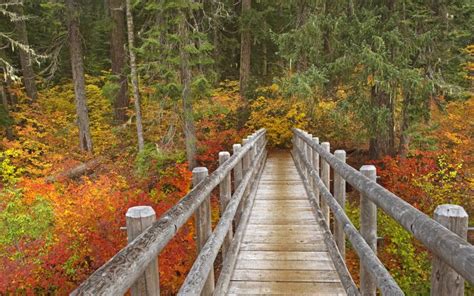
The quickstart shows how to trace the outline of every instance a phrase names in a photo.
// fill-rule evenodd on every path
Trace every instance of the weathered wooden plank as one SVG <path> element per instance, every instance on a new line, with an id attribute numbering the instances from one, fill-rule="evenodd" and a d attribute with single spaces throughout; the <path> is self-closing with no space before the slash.
<path id="1" fill-rule="evenodd" d="M 254 270 L 250 272 L 247 270 L 236 269 L 231 280 L 236 281 L 253 281 L 262 282 L 266 281 L 289 282 L 332 282 L 336 283 L 340 282 L 338 275 L 336 271 L 328 270 L 306 270 L 302 271 L 296 270 Z"/>
<path id="2" fill-rule="evenodd" d="M 265 219 L 260 219 L 254 218 L 256 219 L 249 219 L 249 224 L 271 225 L 285 225 L 289 224 L 298 225 L 304 225 L 315 222 L 311 219 L 293 219 L 277 218 L 273 219 L 269 218 Z"/>
<path id="3" fill-rule="evenodd" d="M 301 193 L 296 193 L 296 194 L 291 196 L 287 194 L 275 193 L 264 193 L 264 195 L 260 196 L 258 200 L 289 200 L 287 201 L 294 200 L 307 200 L 305 196 Z"/>
<path id="4" fill-rule="evenodd" d="M 261 211 L 262 212 L 253 211 L 250 217 L 250 219 L 267 219 L 265 218 L 274 219 L 311 219 L 315 220 L 314 219 L 313 213 L 310 211 L 306 211 L 298 210 L 282 212 L 275 211 L 272 209 L 273 210 Z"/>
<path id="5" fill-rule="evenodd" d="M 315 225 L 311 224 L 309 225 L 248 225 L 246 229 L 246 233 L 248 231 L 281 231 L 290 232 L 307 231 L 309 232 L 314 231 L 318 232 L 321 230 Z"/>
<path id="6" fill-rule="evenodd" d="M 247 260 L 238 258 L 236 265 L 236 269 L 257 270 L 335 270 L 334 266 L 330 260 L 301 260 L 297 261 L 279 260 Z"/>
<path id="7" fill-rule="evenodd" d="M 345 291 L 339 283 L 320 283 L 316 282 L 308 283 L 276 282 L 247 282 L 233 281 L 230 286 L 229 293 L 232 294 L 239 294 L 250 295 L 254 294 L 265 295 L 339 295 L 345 295 Z"/>
<path id="8" fill-rule="evenodd" d="M 254 207 L 262 206 L 263 207 L 272 207 L 276 206 L 289 207 L 297 207 L 306 206 L 310 205 L 308 200 L 267 200 L 259 199 L 254 201 Z"/>
<path id="9" fill-rule="evenodd" d="M 258 251 L 326 251 L 327 249 L 326 245 L 322 242 L 313 243 L 305 244 L 281 243 L 250 243 L 242 242 L 240 250 L 243 251 L 249 250 Z"/>
<path id="10" fill-rule="evenodd" d="M 321 236 L 322 232 L 318 230 L 297 230 L 293 231 L 279 230 L 264 230 L 256 228 L 254 228 L 250 230 L 248 228 L 246 231 L 246 236 L 294 236 L 301 235 L 304 237 L 310 237 Z"/>
<path id="11" fill-rule="evenodd" d="M 252 260 L 330 260 L 327 252 L 321 252 L 309 251 L 305 252 L 301 251 L 241 251 L 239 255 L 239 259 Z"/>

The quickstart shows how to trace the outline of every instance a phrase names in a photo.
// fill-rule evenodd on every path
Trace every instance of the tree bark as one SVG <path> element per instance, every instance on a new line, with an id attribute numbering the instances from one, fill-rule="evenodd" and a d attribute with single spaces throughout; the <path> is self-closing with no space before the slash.
<path id="1" fill-rule="evenodd" d="M 140 96 L 138 84 L 138 76 L 136 60 L 136 56 L 134 50 L 134 30 L 133 19 L 130 0 L 126 0 L 126 7 L 127 23 L 128 35 L 129 53 L 130 57 L 131 79 L 133 89 L 135 110 L 136 114 L 136 123 L 138 143 L 139 151 L 142 151 L 144 148 L 144 141 L 142 121 L 141 111 Z"/>
<path id="2" fill-rule="evenodd" d="M 4 108 L 5 114 L 9 119 L 10 117 L 9 110 L 9 106 L 7 96 L 5 89 L 5 87 L 3 81 L 1 81 L 0 90 L 2 103 Z M 9 125 L 5 127 L 6 132 L 6 136 L 8 140 L 13 140 L 14 138 L 13 130 L 12 129 L 11 125 Z"/>
<path id="3" fill-rule="evenodd" d="M 301 0 L 296 3 L 298 4 L 296 8 L 297 10 L 297 22 L 296 26 L 298 30 L 299 29 L 304 26 L 307 20 L 308 15 L 309 11 L 308 10 L 309 8 L 306 1 L 305 0 Z M 298 73 L 300 73 L 306 71 L 308 67 L 308 61 L 306 53 L 307 52 L 301 51 L 297 63 L 296 68 Z"/>
<path id="4" fill-rule="evenodd" d="M 394 139 L 394 121 L 393 112 L 394 110 L 393 101 L 388 93 L 380 90 L 376 91 L 375 87 L 372 87 L 371 95 L 373 108 L 377 109 L 379 112 L 384 109 L 388 111 L 388 116 L 385 117 L 382 123 L 374 121 L 372 128 L 372 135 L 369 144 L 369 157 L 372 159 L 378 159 L 386 155 L 393 155 Z"/>
<path id="5" fill-rule="evenodd" d="M 81 39 L 79 27 L 79 6 L 77 0 L 66 0 L 66 5 L 68 20 L 69 47 L 70 51 L 71 65 L 73 77 L 75 96 L 77 117 L 78 117 L 77 121 L 79 129 L 79 137 L 80 147 L 82 150 L 92 152 L 93 148 L 92 144 L 92 140 L 90 132 L 88 111 L 86 103 L 85 80 Z"/>
<path id="6" fill-rule="evenodd" d="M 250 76 L 251 52 L 251 37 L 250 28 L 247 27 L 246 24 L 241 23 L 241 44 L 240 67 L 240 93 L 243 98 L 247 90 Z M 241 18 L 245 18 L 245 16 L 251 8 L 251 0 L 242 0 L 242 8 L 241 12 L 242 12 Z"/>
<path id="7" fill-rule="evenodd" d="M 184 128 L 186 152 L 189 169 L 192 170 L 196 167 L 196 152 L 197 150 L 196 145 L 197 139 L 196 139 L 191 98 L 191 85 L 192 77 L 189 54 L 186 50 L 186 46 L 189 44 L 188 27 L 187 27 L 185 15 L 183 13 L 182 19 L 179 25 L 179 33 L 181 40 L 179 51 L 180 57 L 180 72 L 182 88 L 182 99 L 184 119 Z"/>
<path id="8" fill-rule="evenodd" d="M 126 55 L 125 46 L 126 42 L 125 37 L 125 21 L 124 0 L 109 0 L 109 8 L 112 25 L 110 40 L 111 64 L 112 74 L 118 78 L 119 89 L 116 95 L 113 106 L 114 108 L 114 120 L 117 125 L 127 121 L 127 110 L 130 103 L 128 93 L 128 89 L 127 76 L 125 72 L 126 64 Z"/>
<path id="9" fill-rule="evenodd" d="M 32 60 L 28 52 L 20 48 L 19 51 L 20 60 L 22 71 L 23 76 L 22 80 L 25 87 L 26 93 L 29 98 L 33 100 L 37 100 L 37 89 L 35 79 L 35 74 L 32 63 Z M 22 19 L 15 22 L 15 30 L 17 35 L 18 41 L 24 45 L 24 46 L 29 47 L 29 43 L 27 29 L 25 20 Z M 22 5 L 17 5 L 16 11 L 19 17 L 23 17 L 24 13 Z"/>
<path id="10" fill-rule="evenodd" d="M 399 148 L 399 154 L 402 158 L 406 157 L 409 149 L 410 137 L 408 133 L 408 130 L 410 126 L 410 114 L 409 114 L 412 98 L 410 94 L 407 94 L 404 100 L 402 107 L 402 118 L 400 135 Z"/>

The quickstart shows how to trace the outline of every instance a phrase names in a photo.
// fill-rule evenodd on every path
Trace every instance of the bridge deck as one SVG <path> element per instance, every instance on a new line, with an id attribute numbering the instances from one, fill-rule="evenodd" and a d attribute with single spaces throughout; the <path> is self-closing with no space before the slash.
<path id="1" fill-rule="evenodd" d="M 346 295 L 343 287 L 325 246 L 320 228 L 317 223 L 306 195 L 305 189 L 294 164 L 291 155 L 287 152 L 270 153 L 257 191 L 256 198 L 250 215 L 228 291 L 230 295 L 280 294 L 295 295 L 299 294 L 314 295 Z"/>

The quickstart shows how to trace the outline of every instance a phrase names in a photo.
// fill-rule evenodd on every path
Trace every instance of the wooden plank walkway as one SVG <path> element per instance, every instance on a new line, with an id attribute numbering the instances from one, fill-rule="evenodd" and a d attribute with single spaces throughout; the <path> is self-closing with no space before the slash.
<path id="1" fill-rule="evenodd" d="M 235 269 L 232 276 L 228 291 L 228 295 L 346 295 L 345 291 L 325 246 L 320 228 L 315 219 L 302 182 L 289 152 L 275 152 L 270 154 L 263 172 L 238 256 Z"/>

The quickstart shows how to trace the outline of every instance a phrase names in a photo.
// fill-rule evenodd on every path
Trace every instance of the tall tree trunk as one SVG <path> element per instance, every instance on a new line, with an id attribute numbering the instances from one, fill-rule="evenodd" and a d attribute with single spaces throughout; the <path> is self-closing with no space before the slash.
<path id="1" fill-rule="evenodd" d="M 408 93 L 405 98 L 402 107 L 402 118 L 400 135 L 399 148 L 399 155 L 404 158 L 405 158 L 409 150 L 410 137 L 408 133 L 408 130 L 410 126 L 410 113 L 409 115 L 412 98 L 410 93 Z"/>
<path id="2" fill-rule="evenodd" d="M 26 91 L 28 97 L 33 100 L 37 100 L 37 89 L 35 79 L 35 73 L 33 68 L 32 61 L 30 54 L 26 51 L 19 48 L 19 54 L 23 77 L 23 81 Z M 29 43 L 26 24 L 25 20 L 22 19 L 15 22 L 15 29 L 17 36 L 19 42 L 28 47 L 29 47 Z M 21 5 L 17 5 L 16 11 L 21 18 L 24 14 L 23 8 Z"/>
<path id="3" fill-rule="evenodd" d="M 125 72 L 126 65 L 125 36 L 125 21 L 124 0 L 109 0 L 109 9 L 112 22 L 112 26 L 110 38 L 111 66 L 112 70 L 112 74 L 118 78 L 119 88 L 113 104 L 114 110 L 114 119 L 115 123 L 120 124 L 126 122 L 127 118 L 127 112 L 130 102 L 129 103 L 128 89 L 127 76 Z"/>
<path id="4" fill-rule="evenodd" d="M 1 101 L 4 109 L 5 114 L 9 119 L 11 118 L 9 112 L 9 106 L 7 96 L 5 89 L 5 87 L 3 81 L 1 81 L 0 84 Z M 13 140 L 14 138 L 14 136 L 12 128 L 10 124 L 9 124 L 5 127 L 6 131 L 6 136 L 8 140 Z"/>
<path id="5" fill-rule="evenodd" d="M 309 11 L 308 10 L 309 8 L 307 4 L 306 0 L 301 0 L 297 2 L 298 4 L 296 8 L 297 10 L 297 16 L 296 25 L 297 29 L 299 29 L 304 26 L 307 20 L 308 15 Z M 308 61 L 307 57 L 306 52 L 302 51 L 299 56 L 298 59 L 296 67 L 298 73 L 300 73 L 306 71 L 308 67 Z"/>
<path id="6" fill-rule="evenodd" d="M 372 86 L 371 97 L 371 105 L 379 111 L 386 110 L 388 116 L 385 117 L 382 123 L 378 122 L 374 119 L 372 134 L 369 144 L 369 157 L 372 159 L 378 159 L 384 156 L 393 154 L 394 140 L 394 129 L 393 106 L 393 100 L 391 100 L 390 95 L 383 91 L 377 90 Z"/>
<path id="7" fill-rule="evenodd" d="M 184 118 L 184 128 L 186 151 L 189 169 L 191 170 L 197 165 L 196 160 L 196 152 L 197 150 L 196 145 L 197 139 L 196 139 L 191 98 L 191 85 L 192 77 L 189 54 L 186 49 L 186 47 L 189 43 L 189 34 L 185 16 L 183 13 L 182 19 L 179 25 L 179 33 L 181 41 L 179 50 L 180 58 L 180 69 L 181 83 L 183 88 L 182 91 L 182 99 Z"/>
<path id="8" fill-rule="evenodd" d="M 240 66 L 240 93 L 243 98 L 247 90 L 250 76 L 251 52 L 251 35 L 250 30 L 245 23 L 241 23 L 241 43 Z M 245 18 L 247 14 L 251 8 L 251 0 L 242 0 L 241 19 Z"/>
<path id="9" fill-rule="evenodd" d="M 138 143 L 139 151 L 142 151 L 144 148 L 144 141 L 142 121 L 141 111 L 140 96 L 138 84 L 138 76 L 136 60 L 136 56 L 134 50 L 134 30 L 133 19 L 130 0 L 126 0 L 126 13 L 127 19 L 128 39 L 130 60 L 131 76 L 131 80 L 133 89 L 135 110 L 136 114 L 136 123 Z"/>
<path id="10" fill-rule="evenodd" d="M 262 74 L 265 78 L 268 74 L 268 54 L 267 43 L 265 42 L 264 41 L 262 45 L 263 47 L 263 53 L 262 60 L 263 66 L 262 70 Z"/>
<path id="11" fill-rule="evenodd" d="M 82 49 L 79 25 L 79 6 L 76 0 L 66 0 L 66 5 L 68 20 L 69 45 L 72 71 L 74 84 L 76 107 L 78 125 L 79 129 L 79 140 L 81 149 L 87 151 L 92 152 L 93 147 L 92 144 L 92 140 L 90 132 L 88 111 L 86 103 L 85 80 Z"/>

